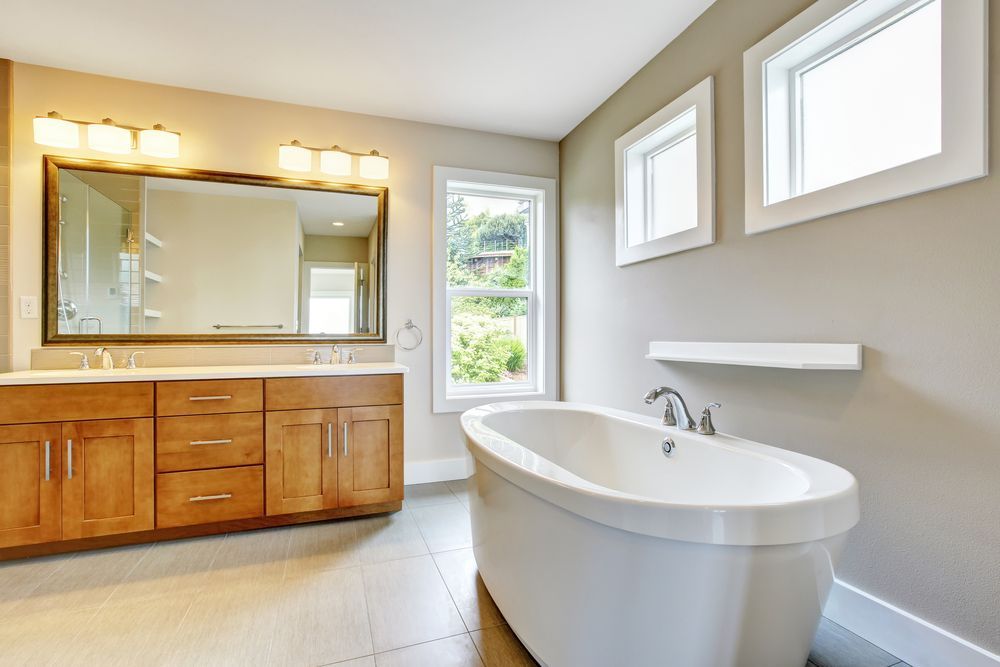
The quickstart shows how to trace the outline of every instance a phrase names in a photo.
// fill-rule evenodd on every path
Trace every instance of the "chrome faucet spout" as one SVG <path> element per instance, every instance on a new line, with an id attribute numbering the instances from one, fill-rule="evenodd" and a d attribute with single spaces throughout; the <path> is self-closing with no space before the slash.
<path id="1" fill-rule="evenodd" d="M 676 426 L 683 430 L 695 430 L 697 426 L 686 405 L 684 400 L 677 390 L 669 387 L 661 386 L 650 390 L 644 397 L 644 401 L 648 404 L 653 404 L 660 396 L 665 396 L 666 400 L 662 423 L 669 426 Z"/>

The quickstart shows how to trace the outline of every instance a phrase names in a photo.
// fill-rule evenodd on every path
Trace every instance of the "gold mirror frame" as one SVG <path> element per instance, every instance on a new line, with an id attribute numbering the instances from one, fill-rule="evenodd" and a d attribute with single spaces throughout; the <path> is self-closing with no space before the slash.
<path id="1" fill-rule="evenodd" d="M 336 183 L 185 168 L 165 167 L 46 155 L 43 159 L 44 173 L 44 226 L 45 287 L 43 294 L 43 346 L 118 345 L 269 344 L 320 343 L 325 344 L 386 343 L 386 240 L 388 187 Z M 252 333 L 244 334 L 59 334 L 58 329 L 58 279 L 59 191 L 59 169 L 83 169 L 108 173 L 229 183 L 234 184 L 358 194 L 377 197 L 378 221 L 378 271 L 380 286 L 377 299 L 378 313 L 374 320 L 379 328 L 375 333 L 338 336 L 295 333 L 281 334 Z"/>

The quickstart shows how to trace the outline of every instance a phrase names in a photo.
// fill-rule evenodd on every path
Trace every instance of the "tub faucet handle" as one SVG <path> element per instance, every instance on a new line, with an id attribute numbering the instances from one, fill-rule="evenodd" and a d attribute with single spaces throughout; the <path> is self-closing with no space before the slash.
<path id="1" fill-rule="evenodd" d="M 705 406 L 701 418 L 697 431 L 698 433 L 706 435 L 712 435 L 716 433 L 712 420 L 711 409 L 722 407 L 720 403 L 713 402 Z"/>

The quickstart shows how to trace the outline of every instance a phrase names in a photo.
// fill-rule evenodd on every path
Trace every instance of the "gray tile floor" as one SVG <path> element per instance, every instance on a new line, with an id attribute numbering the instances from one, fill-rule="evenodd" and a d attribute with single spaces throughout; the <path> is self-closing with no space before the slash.
<path id="1" fill-rule="evenodd" d="M 390 515 L 104 550 L 0 564 L 0 665 L 270 665 L 374 667 L 469 666 L 515 666 L 535 664 L 506 624 L 478 576 L 472 552 L 465 481 L 407 487 L 403 511 Z M 809 660 L 816 667 L 887 667 L 904 663 L 824 618 Z"/>

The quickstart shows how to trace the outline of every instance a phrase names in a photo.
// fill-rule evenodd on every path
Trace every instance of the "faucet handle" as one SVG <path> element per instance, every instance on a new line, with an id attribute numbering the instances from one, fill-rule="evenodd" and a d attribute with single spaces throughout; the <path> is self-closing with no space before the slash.
<path id="1" fill-rule="evenodd" d="M 706 435 L 712 435 L 716 433 L 712 420 L 711 409 L 723 407 L 720 403 L 712 402 L 705 406 L 701 418 L 697 431 L 698 433 Z"/>
<path id="2" fill-rule="evenodd" d="M 356 353 L 361 351 L 365 348 L 361 347 L 353 347 L 348 350 L 348 359 L 347 363 L 352 364 L 356 362 Z"/>
<path id="3" fill-rule="evenodd" d="M 81 357 L 78 369 L 81 370 L 90 370 L 89 356 L 85 353 L 72 351 L 68 354 Z"/>
<path id="4" fill-rule="evenodd" d="M 311 363 L 314 365 L 318 365 L 322 364 L 322 359 L 321 354 L 318 350 L 310 349 L 306 349 L 307 354 L 311 354 Z"/>

